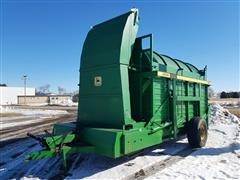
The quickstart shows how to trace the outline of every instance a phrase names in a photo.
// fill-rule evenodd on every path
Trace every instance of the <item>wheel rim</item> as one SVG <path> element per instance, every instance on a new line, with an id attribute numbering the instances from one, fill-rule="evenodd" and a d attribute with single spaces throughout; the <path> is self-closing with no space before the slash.
<path id="1" fill-rule="evenodd" d="M 201 145 L 205 145 L 207 137 L 207 129 L 205 125 L 203 124 L 202 123 L 199 130 L 200 132 L 200 141 Z"/>

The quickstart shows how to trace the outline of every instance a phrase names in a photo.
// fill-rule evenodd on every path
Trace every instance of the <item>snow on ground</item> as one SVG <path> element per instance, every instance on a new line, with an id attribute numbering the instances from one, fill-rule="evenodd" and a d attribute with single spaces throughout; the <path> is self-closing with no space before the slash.
<path id="1" fill-rule="evenodd" d="M 114 159 L 95 155 L 90 155 L 83 157 L 79 155 L 69 172 L 70 175 L 65 179 L 83 179 L 81 178 L 88 179 L 126 179 L 131 178 L 137 172 L 142 169 L 148 168 L 150 166 L 160 161 L 163 161 L 169 158 L 173 155 L 181 151 L 187 147 L 186 138 L 177 142 L 166 143 L 162 144 L 158 147 L 148 149 L 144 152 L 142 154 L 131 157 L 126 156 L 118 159 Z"/>
<path id="2" fill-rule="evenodd" d="M 212 101 L 212 103 L 216 103 L 222 106 L 239 107 L 240 105 L 240 98 L 219 98 L 221 99 L 217 98 L 212 98 L 208 101 L 211 103 Z"/>
<path id="3" fill-rule="evenodd" d="M 52 115 L 63 114 L 67 114 L 67 111 L 61 110 L 52 110 L 36 109 L 24 109 L 12 107 L 11 106 L 3 107 L 0 106 L 1 108 L 1 113 L 19 113 L 25 115 Z"/>
<path id="4" fill-rule="evenodd" d="M 240 179 L 240 142 L 239 138 L 240 122 L 239 118 L 233 115 L 219 105 L 213 105 L 210 117 L 210 125 L 208 141 L 206 147 L 195 151 L 185 158 L 168 167 L 164 168 L 156 174 L 149 177 L 146 179 L 211 179 L 215 178 L 220 179 L 226 179 L 233 178 Z M 133 172 L 137 172 L 142 169 L 143 170 L 159 162 L 175 156 L 179 152 L 188 146 L 186 138 L 173 143 L 167 143 L 162 145 L 158 148 L 142 156 L 138 156 L 135 158 L 126 162 L 121 159 L 113 161 L 108 159 L 97 156 L 90 156 L 79 165 L 73 165 L 73 168 L 69 171 L 72 175 L 67 177 L 67 179 L 77 179 L 81 178 L 94 179 L 123 179 L 129 177 Z"/>
<path id="5" fill-rule="evenodd" d="M 51 118 L 59 115 L 68 114 L 68 112 L 64 110 L 53 110 L 35 109 L 24 109 L 8 106 L 0 106 L 0 113 L 7 114 L 19 114 L 18 116 L 14 117 L 0 117 L 0 130 L 11 127 L 20 125 L 24 125 L 41 121 L 47 118 Z"/>
<path id="6" fill-rule="evenodd" d="M 29 103 L 25 105 L 32 106 L 46 106 L 50 104 L 48 103 Z"/>
<path id="7" fill-rule="evenodd" d="M 240 179 L 240 139 L 239 135 L 240 127 L 240 120 L 218 105 L 213 105 L 210 120 L 209 135 L 206 147 L 194 151 L 186 157 L 183 157 L 171 164 L 167 163 L 166 159 L 177 157 L 181 151 L 188 148 L 187 140 L 185 138 L 176 142 L 168 142 L 152 148 L 149 148 L 140 154 L 129 157 L 124 157 L 117 159 L 113 159 L 101 156 L 89 154 L 82 154 L 72 157 L 71 156 L 72 165 L 68 173 L 67 179 L 121 179 L 134 177 L 133 175 L 137 172 L 144 174 L 145 169 L 159 162 L 164 162 L 162 170 L 146 178 L 149 179 L 233 179 Z M 11 178 L 16 179 L 25 178 L 23 179 L 32 178 L 48 179 L 55 176 L 62 161 L 59 161 L 59 158 L 45 159 L 37 161 L 31 161 L 27 163 L 23 161 L 23 155 L 19 155 L 18 157 L 13 159 L 16 155 L 19 152 L 7 146 L 0 150 L 0 156 L 5 153 L 4 158 L 0 159 L 0 179 L 7 179 Z M 33 146 L 32 142 L 26 141 L 31 144 L 27 146 L 24 143 L 16 142 L 21 144 L 20 148 L 25 147 L 26 151 L 19 150 L 25 154 L 27 154 L 41 148 L 37 145 Z M 30 146 L 34 148 L 26 148 Z"/>
<path id="8" fill-rule="evenodd" d="M 61 100 L 51 100 L 50 104 L 53 105 L 68 106 L 76 106 L 79 104 L 74 102 L 70 99 L 63 99 Z"/>
<path id="9" fill-rule="evenodd" d="M 162 170 L 146 179 L 240 179 L 240 135 L 239 137 L 240 129 L 240 119 L 233 115 L 227 110 L 217 104 L 212 106 L 212 112 L 210 118 L 210 123 L 209 130 L 208 139 L 206 147 L 197 150 L 192 153 L 188 156 L 182 160 L 171 166 Z"/>
<path id="10" fill-rule="evenodd" d="M 71 107 L 74 106 L 78 106 L 78 103 L 71 101 L 73 100 L 68 99 L 66 100 L 51 100 L 51 102 L 49 103 L 29 103 L 26 105 L 33 106 L 45 106 L 50 105 L 63 106 L 67 106 Z"/>

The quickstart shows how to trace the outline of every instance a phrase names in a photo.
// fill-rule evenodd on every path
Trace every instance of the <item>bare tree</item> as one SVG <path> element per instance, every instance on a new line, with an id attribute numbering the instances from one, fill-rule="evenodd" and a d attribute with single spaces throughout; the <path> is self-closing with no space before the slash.
<path id="1" fill-rule="evenodd" d="M 50 93 L 50 85 L 49 84 L 45 84 L 47 85 L 40 86 L 37 91 L 38 91 L 37 94 L 41 95 L 45 95 L 49 93 Z"/>
<path id="2" fill-rule="evenodd" d="M 79 98 L 79 90 L 75 91 L 71 94 L 73 94 L 72 99 L 73 102 L 78 102 Z"/>
<path id="3" fill-rule="evenodd" d="M 209 87 L 208 90 L 208 97 L 212 97 L 216 94 L 215 93 L 212 87 Z"/>
<path id="4" fill-rule="evenodd" d="M 66 89 L 62 87 L 58 86 L 58 94 L 61 95 L 66 94 Z"/>

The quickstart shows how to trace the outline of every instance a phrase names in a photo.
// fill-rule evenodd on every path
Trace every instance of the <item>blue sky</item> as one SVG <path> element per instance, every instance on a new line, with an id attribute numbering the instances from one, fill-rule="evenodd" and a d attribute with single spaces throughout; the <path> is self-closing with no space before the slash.
<path id="1" fill-rule="evenodd" d="M 23 86 L 22 75 L 26 73 L 29 77 L 27 82 L 28 86 L 37 87 L 47 84 L 51 84 L 51 90 L 55 92 L 58 86 L 64 87 L 69 91 L 73 91 L 78 89 L 80 58 L 82 46 L 87 33 L 91 26 L 126 12 L 133 7 L 139 8 L 140 14 L 140 24 L 138 36 L 150 33 L 154 33 L 154 50 L 160 53 L 189 62 L 200 68 L 208 64 L 208 78 L 212 83 L 212 87 L 217 91 L 221 91 L 240 90 L 239 79 L 240 74 L 239 69 L 239 5 L 238 1 L 147 1 L 124 1 L 120 2 L 108 1 L 103 1 L 102 3 L 85 1 L 57 1 L 11 0 L 1 0 L 1 79 L 0 83 L 5 83 L 9 86 Z"/>

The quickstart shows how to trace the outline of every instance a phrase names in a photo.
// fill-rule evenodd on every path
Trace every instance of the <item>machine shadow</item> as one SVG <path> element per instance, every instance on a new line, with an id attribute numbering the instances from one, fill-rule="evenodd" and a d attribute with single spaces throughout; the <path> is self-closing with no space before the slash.
<path id="1" fill-rule="evenodd" d="M 30 138 L 28 137 L 23 137 L 21 138 L 15 138 L 7 140 L 0 141 L 0 148 L 2 148 L 6 146 L 7 145 L 14 143 L 18 141 L 26 140 Z"/>
<path id="2" fill-rule="evenodd" d="M 185 147 L 189 147 L 187 143 L 183 142 L 177 142 L 173 140 L 171 141 L 162 143 L 162 144 L 157 145 L 149 147 L 141 151 L 135 153 L 131 155 L 126 156 L 115 159 L 110 158 L 102 156 L 90 154 L 88 155 L 78 155 L 74 162 L 71 165 L 71 167 L 65 177 L 65 178 L 70 179 L 81 179 L 89 177 L 94 175 L 95 174 L 108 170 L 117 166 L 122 165 L 128 167 L 129 167 L 135 164 L 131 161 L 135 159 L 136 158 L 142 156 L 160 156 L 169 155 L 174 156 L 174 149 L 178 148 L 179 147 L 183 148 Z"/>
<path id="3" fill-rule="evenodd" d="M 196 156 L 202 156 L 204 155 L 215 156 L 227 153 L 232 153 L 237 154 L 236 150 L 237 151 L 240 150 L 240 143 L 231 143 L 230 145 L 222 147 L 210 148 L 204 148 L 199 151 L 196 152 L 191 155 Z M 240 158 L 240 155 L 238 155 L 238 158 Z"/>
<path id="4" fill-rule="evenodd" d="M 225 147 L 209 148 L 208 147 L 204 148 L 199 151 L 195 151 L 196 149 L 191 149 L 191 148 L 186 141 L 181 141 L 177 140 L 173 140 L 157 145 L 150 147 L 136 153 L 116 159 L 114 159 L 98 155 L 90 154 L 84 154 L 74 155 L 70 157 L 68 161 L 70 166 L 67 173 L 63 174 L 62 171 L 62 161 L 60 157 L 53 158 L 36 161 L 24 162 L 23 157 L 25 153 L 16 158 L 22 158 L 22 162 L 16 167 L 10 170 L 6 175 L 1 177 L 10 177 L 14 179 L 20 179 L 23 177 L 31 177 L 43 179 L 80 179 L 84 178 L 89 177 L 95 174 L 100 173 L 115 167 L 121 165 L 129 167 L 135 164 L 131 161 L 138 157 L 143 156 L 163 156 L 167 155 L 172 157 L 177 156 L 186 157 L 187 155 L 196 156 L 201 156 L 206 155 L 213 156 L 222 154 L 227 153 L 236 153 L 240 148 L 240 143 L 233 143 Z M 17 138 L 5 141 L 0 141 L 0 148 L 6 148 L 7 145 L 27 141 L 32 139 L 26 137 L 24 138 Z M 0 167 L 4 169 L 4 163 L 0 163 Z M 32 168 L 35 166 L 39 166 L 35 164 L 38 163 L 41 167 L 36 168 Z M 180 148 L 181 150 L 176 153 L 175 150 Z M 35 141 L 32 143 L 36 145 Z M 16 159 L 12 159 L 13 161 Z"/>

